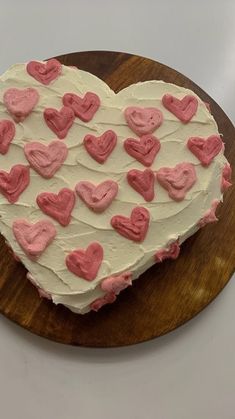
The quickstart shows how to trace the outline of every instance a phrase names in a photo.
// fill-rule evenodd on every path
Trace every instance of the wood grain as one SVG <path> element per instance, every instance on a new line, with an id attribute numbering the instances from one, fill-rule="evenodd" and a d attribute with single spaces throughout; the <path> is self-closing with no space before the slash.
<path id="1" fill-rule="evenodd" d="M 210 303 L 226 285 L 234 271 L 235 263 L 235 188 L 231 187 L 226 193 L 223 205 L 219 209 L 218 213 L 220 220 L 217 225 L 209 225 L 187 240 L 182 246 L 180 257 L 175 261 L 166 261 L 153 267 L 146 272 L 129 288 L 122 293 L 114 304 L 105 307 L 99 312 L 80 316 L 74 314 L 62 306 L 55 306 L 50 302 L 39 298 L 37 291 L 26 279 L 26 269 L 19 263 L 15 262 L 2 237 L 0 237 L 0 312 L 23 327 L 41 336 L 66 344 L 99 347 L 109 347 L 133 344 L 151 339 L 169 332 L 192 318 Z M 180 73 L 164 65 L 142 57 L 121 53 L 96 51 L 67 54 L 56 58 L 66 65 L 74 65 L 81 69 L 89 71 L 101 78 L 116 91 L 136 82 L 154 79 L 159 79 L 192 89 L 205 101 L 209 102 L 225 143 L 225 154 L 235 171 L 235 130 L 231 122 L 219 106 L 199 87 Z"/>

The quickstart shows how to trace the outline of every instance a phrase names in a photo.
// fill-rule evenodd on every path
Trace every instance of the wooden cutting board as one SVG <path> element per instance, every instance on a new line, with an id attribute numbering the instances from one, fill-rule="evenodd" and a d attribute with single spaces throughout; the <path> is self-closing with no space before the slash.
<path id="1" fill-rule="evenodd" d="M 108 347 L 134 344 L 154 338 L 169 332 L 192 318 L 209 304 L 226 285 L 234 271 L 235 263 L 235 187 L 231 187 L 225 194 L 224 204 L 218 209 L 219 222 L 215 225 L 209 225 L 197 233 L 182 245 L 180 257 L 175 261 L 168 261 L 154 266 L 146 272 L 129 288 L 122 293 L 114 304 L 105 307 L 98 313 L 90 313 L 83 316 L 74 314 L 62 306 L 56 306 L 50 302 L 39 297 L 37 291 L 26 278 L 26 269 L 15 261 L 5 245 L 4 238 L 0 236 L 0 312 L 8 318 L 34 333 L 61 343 L 95 347 Z M 229 119 L 218 105 L 199 87 L 183 75 L 164 65 L 146 58 L 123 53 L 97 51 L 93 52 L 83 52 L 63 55 L 56 58 L 66 65 L 73 65 L 90 72 L 101 78 L 116 92 L 133 83 L 154 79 L 169 82 L 192 89 L 203 100 L 210 103 L 211 111 L 217 122 L 225 144 L 225 154 L 235 172 L 235 130 Z"/>

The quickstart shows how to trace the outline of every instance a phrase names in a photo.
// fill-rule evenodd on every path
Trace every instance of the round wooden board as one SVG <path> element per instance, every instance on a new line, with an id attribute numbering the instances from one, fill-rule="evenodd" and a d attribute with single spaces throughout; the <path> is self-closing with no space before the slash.
<path id="1" fill-rule="evenodd" d="M 4 237 L 0 237 L 0 312 L 10 319 L 32 332 L 61 343 L 94 347 L 110 347 L 134 344 L 154 338 L 171 331 L 192 318 L 210 303 L 225 286 L 234 272 L 235 260 L 235 188 L 231 187 L 226 193 L 223 205 L 218 210 L 219 221 L 217 225 L 209 225 L 190 238 L 182 245 L 180 257 L 175 261 L 168 261 L 154 266 L 143 274 L 133 285 L 122 293 L 114 304 L 105 307 L 98 313 L 93 312 L 83 316 L 74 314 L 62 306 L 57 306 L 46 300 L 40 299 L 36 290 L 26 278 L 26 269 L 19 263 L 15 262 L 4 241 Z M 203 100 L 210 103 L 212 113 L 216 120 L 225 143 L 225 154 L 235 171 L 235 128 L 222 110 L 204 91 L 183 75 L 164 65 L 146 58 L 115 52 L 94 51 L 68 54 L 57 57 L 63 64 L 72 65 L 92 73 L 104 80 L 116 92 L 133 83 L 153 79 L 162 80 L 192 89 Z"/>

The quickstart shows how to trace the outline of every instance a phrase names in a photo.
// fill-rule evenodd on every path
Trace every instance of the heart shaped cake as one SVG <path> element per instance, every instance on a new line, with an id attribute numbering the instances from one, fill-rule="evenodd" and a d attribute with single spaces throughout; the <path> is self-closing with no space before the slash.
<path id="1" fill-rule="evenodd" d="M 193 91 L 161 81 L 150 81 L 134 84 L 116 94 L 102 81 L 88 72 L 62 65 L 56 59 L 48 61 L 14 65 L 0 77 L 0 230 L 17 258 L 24 264 L 28 271 L 28 278 L 38 289 L 40 296 L 50 299 L 56 304 L 62 304 L 77 313 L 85 313 L 91 310 L 99 310 L 103 305 L 114 302 L 119 294 L 152 265 L 168 258 L 175 259 L 179 256 L 182 242 L 206 224 L 217 220 L 216 209 L 231 181 L 231 169 L 224 155 L 224 145 L 218 131 L 217 125 L 206 104 Z"/>

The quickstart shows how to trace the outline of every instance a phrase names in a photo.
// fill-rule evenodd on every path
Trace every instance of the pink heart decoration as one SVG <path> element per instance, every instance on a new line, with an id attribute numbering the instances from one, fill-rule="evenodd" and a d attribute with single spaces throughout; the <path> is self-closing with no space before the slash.
<path id="1" fill-rule="evenodd" d="M 192 95 L 187 95 L 185 96 L 181 99 L 179 99 L 170 94 L 165 94 L 162 99 L 162 102 L 165 108 L 175 115 L 176 117 L 184 123 L 188 123 L 196 113 L 197 111 L 198 105 L 198 101 L 196 97 Z"/>
<path id="2" fill-rule="evenodd" d="M 128 125 L 131 129 L 135 133 L 140 136 L 148 134 L 152 134 L 163 122 L 163 117 L 162 113 L 159 109 L 150 107 L 148 108 L 143 108 L 131 106 L 125 109 L 124 114 Z"/>
<path id="3" fill-rule="evenodd" d="M 20 89 L 14 88 L 10 88 L 6 90 L 3 96 L 3 101 L 8 111 L 12 116 L 16 123 L 22 122 L 32 111 L 38 102 L 39 98 L 39 95 L 36 89 L 32 88 Z"/>
<path id="4" fill-rule="evenodd" d="M 225 164 L 224 168 L 223 169 L 221 183 L 221 191 L 222 193 L 231 186 L 232 186 L 231 179 L 232 174 L 232 170 L 230 164 Z"/>
<path id="5" fill-rule="evenodd" d="M 109 130 L 105 132 L 99 137 L 95 137 L 94 135 L 86 135 L 83 142 L 85 147 L 87 151 L 93 159 L 97 161 L 98 163 L 103 164 L 107 159 L 112 152 L 116 145 L 117 141 L 117 135 L 111 130 Z"/>
<path id="6" fill-rule="evenodd" d="M 71 108 L 67 107 L 62 107 L 59 111 L 55 109 L 51 108 L 48 108 L 44 110 L 44 118 L 46 123 L 51 130 L 56 134 L 58 138 L 63 139 L 65 138 L 69 130 L 73 124 L 75 116 L 73 111 Z"/>
<path id="7" fill-rule="evenodd" d="M 0 120 L 0 153 L 4 155 L 5 154 L 6 154 L 9 148 L 10 144 L 13 139 L 15 135 L 15 126 L 13 122 L 9 120 Z"/>
<path id="8" fill-rule="evenodd" d="M 134 158 L 144 165 L 148 167 L 151 166 L 154 160 L 156 155 L 159 151 L 161 146 L 160 142 L 157 138 L 152 135 L 145 135 L 139 138 L 139 140 L 131 138 L 126 139 L 124 142 L 124 147 L 127 153 Z"/>
<path id="9" fill-rule="evenodd" d="M 87 206 L 95 212 L 103 212 L 111 204 L 113 200 L 116 196 L 118 192 L 118 185 L 116 181 L 108 180 L 103 182 L 96 186 L 90 182 L 86 181 L 81 181 L 76 185 L 75 189 L 79 197 L 84 201 Z"/>
<path id="10" fill-rule="evenodd" d="M 90 92 L 87 92 L 83 98 L 82 98 L 75 94 L 71 93 L 66 93 L 63 97 L 63 102 L 64 106 L 70 107 L 73 111 L 76 117 L 80 119 L 85 122 L 89 122 L 97 111 L 100 105 L 100 100 L 98 96 L 94 93 Z"/>
<path id="11" fill-rule="evenodd" d="M 180 248 L 178 240 L 172 243 L 171 243 L 167 249 L 162 249 L 156 252 L 155 257 L 155 259 L 157 263 L 161 262 L 166 259 L 172 259 L 174 260 L 178 258 L 180 252 Z"/>
<path id="12" fill-rule="evenodd" d="M 149 225 L 150 217 L 149 213 L 147 209 L 143 207 L 135 207 L 132 211 L 130 218 L 120 215 L 116 215 L 112 217 L 111 222 L 112 227 L 121 235 L 130 240 L 137 242 L 141 242 L 144 240 L 148 230 Z"/>
<path id="13" fill-rule="evenodd" d="M 96 312 L 102 307 L 107 304 L 111 304 L 112 303 L 116 300 L 116 296 L 114 292 L 113 292 L 105 294 L 103 297 L 98 298 L 95 300 L 90 304 L 90 308 L 91 310 Z"/>
<path id="14" fill-rule="evenodd" d="M 26 189 L 29 184 L 30 180 L 29 167 L 23 165 L 17 164 L 11 168 L 10 173 L 0 170 L 0 193 L 5 196 L 6 199 L 12 204 L 18 201 L 18 199 L 22 192 Z"/>
<path id="15" fill-rule="evenodd" d="M 45 192 L 38 195 L 36 201 L 40 209 L 46 214 L 50 216 L 59 222 L 62 226 L 66 226 L 70 223 L 71 219 L 71 214 L 75 204 L 75 193 L 71 190 L 67 188 L 63 188 L 56 194 L 49 192 Z"/>
<path id="16" fill-rule="evenodd" d="M 211 162 L 212 162 L 215 156 L 219 154 L 219 153 L 223 148 L 223 143 L 219 135 L 212 135 L 206 139 L 199 137 L 192 137 L 188 139 L 187 145 L 190 151 L 196 156 L 203 166 L 209 166 Z"/>
<path id="17" fill-rule="evenodd" d="M 167 190 L 170 198 L 176 201 L 180 201 L 184 199 L 187 192 L 195 183 L 197 179 L 196 172 L 193 164 L 189 163 L 181 163 L 172 168 L 167 168 L 165 167 L 158 170 L 156 176 L 159 183 L 163 188 Z"/>
<path id="18" fill-rule="evenodd" d="M 216 216 L 216 210 L 220 202 L 219 200 L 213 200 L 211 206 L 211 208 L 205 212 L 204 216 L 199 220 L 198 225 L 199 227 L 203 227 L 208 224 L 210 223 L 217 222 L 218 220 L 218 218 Z"/>
<path id="19" fill-rule="evenodd" d="M 68 152 L 67 146 L 62 142 L 58 140 L 54 140 L 47 146 L 41 143 L 37 142 L 33 142 L 27 143 L 24 147 L 24 153 L 32 168 L 43 177 L 47 179 L 52 178 L 56 172 L 61 167 L 67 156 Z"/>
<path id="20" fill-rule="evenodd" d="M 130 272 L 125 272 L 125 273 L 115 276 L 111 276 L 107 278 L 104 279 L 101 284 L 101 289 L 108 294 L 113 293 L 118 296 L 120 292 L 129 286 L 132 285 L 132 273 Z"/>
<path id="21" fill-rule="evenodd" d="M 44 220 L 39 221 L 34 224 L 30 223 L 24 219 L 20 219 L 13 222 L 13 232 L 17 241 L 25 253 L 30 259 L 35 260 L 39 258 L 46 248 L 53 240 L 56 235 L 56 230 L 54 226 L 50 221 Z"/>
<path id="22" fill-rule="evenodd" d="M 93 281 L 96 277 L 103 259 L 103 250 L 102 246 L 98 243 L 94 242 L 89 245 L 86 250 L 80 249 L 75 250 L 69 254 L 66 258 L 66 263 L 67 267 L 71 272 L 80 277 L 89 281 Z"/>
<path id="23" fill-rule="evenodd" d="M 44 63 L 43 63 L 35 61 L 30 61 L 27 65 L 26 67 L 28 74 L 44 85 L 48 85 L 58 77 L 61 73 L 62 68 L 61 64 L 58 60 L 54 59 L 51 59 Z"/>
<path id="24" fill-rule="evenodd" d="M 142 171 L 135 169 L 131 169 L 127 174 L 127 178 L 128 182 L 133 189 L 134 189 L 140 194 L 141 194 L 146 201 L 152 201 L 154 197 L 154 187 L 155 177 L 154 172 L 150 169 L 146 169 Z"/>

